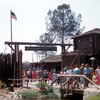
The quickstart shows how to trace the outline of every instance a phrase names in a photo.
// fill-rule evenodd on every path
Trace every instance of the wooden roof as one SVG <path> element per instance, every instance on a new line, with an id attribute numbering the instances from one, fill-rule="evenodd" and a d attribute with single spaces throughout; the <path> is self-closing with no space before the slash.
<path id="1" fill-rule="evenodd" d="M 61 55 L 55 55 L 48 57 L 45 59 L 41 61 L 47 63 L 54 62 L 56 63 L 57 62 L 62 62 L 62 58 Z"/>
<path id="2" fill-rule="evenodd" d="M 92 34 L 100 34 L 100 29 L 98 28 L 94 28 L 96 29 L 93 29 L 82 34 L 77 36 L 73 37 L 73 40 L 75 38 L 84 36 Z"/>

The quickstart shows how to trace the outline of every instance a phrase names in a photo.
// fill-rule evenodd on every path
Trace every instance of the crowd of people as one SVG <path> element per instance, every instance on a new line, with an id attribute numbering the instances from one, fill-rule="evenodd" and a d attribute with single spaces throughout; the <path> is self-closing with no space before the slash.
<path id="1" fill-rule="evenodd" d="M 35 80 L 40 79 L 45 82 L 49 83 L 54 81 L 54 79 L 55 81 L 58 76 L 59 78 L 59 75 L 84 75 L 90 79 L 95 83 L 98 85 L 100 85 L 100 66 L 96 67 L 98 68 L 94 70 L 94 69 L 87 64 L 81 64 L 81 66 L 76 65 L 73 67 L 66 66 L 62 69 L 61 70 L 60 72 L 56 72 L 56 70 L 55 69 L 51 71 L 43 70 L 44 71 L 40 70 L 42 71 L 29 70 L 25 71 L 23 75 L 23 77 L 27 77 L 28 78 L 33 80 L 31 81 L 37 81 Z M 80 77 L 78 80 L 81 85 L 83 82 L 83 78 Z M 86 87 L 88 87 L 89 82 L 88 81 L 87 79 L 85 82 Z M 59 85 L 60 80 L 58 79 L 56 83 Z"/>
<path id="2" fill-rule="evenodd" d="M 76 65 L 73 67 L 69 67 L 67 66 L 63 69 L 62 70 L 60 74 L 67 74 L 72 75 L 70 74 L 77 75 L 84 75 L 93 81 L 95 84 L 100 85 L 100 66 L 97 67 L 97 69 L 94 69 L 87 64 L 81 64 L 81 66 Z M 83 79 L 81 76 L 78 80 L 81 85 L 83 83 Z M 89 81 L 87 80 L 85 80 L 85 87 L 88 87 Z"/>

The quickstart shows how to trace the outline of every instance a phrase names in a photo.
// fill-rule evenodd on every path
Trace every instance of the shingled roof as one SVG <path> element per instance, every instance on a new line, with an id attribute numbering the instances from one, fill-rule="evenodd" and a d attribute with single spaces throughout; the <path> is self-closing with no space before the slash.
<path id="1" fill-rule="evenodd" d="M 98 28 L 94 28 L 96 29 L 93 29 L 82 34 L 77 36 L 73 37 L 73 40 L 75 38 L 84 36 L 92 34 L 100 34 L 100 29 Z"/>

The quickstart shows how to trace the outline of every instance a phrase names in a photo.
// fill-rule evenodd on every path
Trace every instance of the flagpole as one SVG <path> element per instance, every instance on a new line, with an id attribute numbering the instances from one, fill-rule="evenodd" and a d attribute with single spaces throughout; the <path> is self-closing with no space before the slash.
<path id="1" fill-rule="evenodd" d="M 12 11 L 10 9 L 10 25 L 11 37 L 11 43 L 12 41 L 12 20 L 11 13 Z M 12 48 L 11 49 L 11 66 L 12 64 Z M 11 46 L 12 47 L 12 43 Z"/>
<path id="2" fill-rule="evenodd" d="M 11 11 L 10 12 L 10 22 L 11 34 L 11 43 L 12 41 L 12 22 Z"/>
<path id="3" fill-rule="evenodd" d="M 12 41 L 12 14 L 11 16 L 12 11 L 10 9 L 10 25 L 11 37 L 11 43 Z M 11 49 L 11 67 L 12 65 L 12 48 Z M 14 74 L 13 79 L 15 79 L 15 63 L 14 66 Z M 13 80 L 13 84 L 15 84 L 15 80 Z M 11 46 L 12 47 L 12 43 Z"/>

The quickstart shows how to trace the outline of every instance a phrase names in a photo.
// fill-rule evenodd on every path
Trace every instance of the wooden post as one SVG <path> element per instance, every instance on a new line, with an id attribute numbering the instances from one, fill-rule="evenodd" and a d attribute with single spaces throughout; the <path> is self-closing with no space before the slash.
<path id="1" fill-rule="evenodd" d="M 85 90 L 85 78 L 83 76 L 83 87 Z"/>
<path id="2" fill-rule="evenodd" d="M 62 86 L 62 76 L 60 76 L 60 86 Z"/>
<path id="3" fill-rule="evenodd" d="M 27 89 L 28 87 L 28 82 L 29 80 L 27 78 Z"/>

